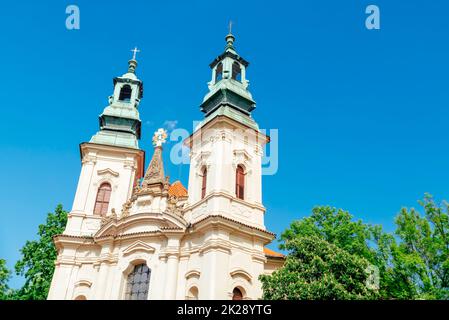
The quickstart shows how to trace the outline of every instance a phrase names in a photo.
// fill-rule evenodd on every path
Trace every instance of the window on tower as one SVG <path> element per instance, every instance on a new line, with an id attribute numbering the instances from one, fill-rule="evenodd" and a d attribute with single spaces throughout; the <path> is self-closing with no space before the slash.
<path id="1" fill-rule="evenodd" d="M 129 102 L 131 98 L 132 90 L 130 85 L 125 85 L 120 89 L 119 101 Z"/>
<path id="2" fill-rule="evenodd" d="M 207 169 L 208 168 L 204 167 L 202 173 L 202 182 L 201 195 L 201 199 L 203 199 L 204 198 L 206 194 L 207 178 Z"/>
<path id="3" fill-rule="evenodd" d="M 192 286 L 194 287 L 190 288 L 188 294 L 186 298 L 188 300 L 198 300 L 198 288 L 196 286 Z"/>
<path id="4" fill-rule="evenodd" d="M 215 70 L 215 82 L 217 82 L 221 80 L 222 80 L 223 76 L 223 64 L 220 62 L 217 66 Z"/>
<path id="5" fill-rule="evenodd" d="M 236 171 L 236 197 L 243 200 L 244 198 L 244 181 L 245 183 L 244 171 L 243 167 L 240 165 L 238 165 Z"/>
<path id="6" fill-rule="evenodd" d="M 239 63 L 238 62 L 234 62 L 232 66 L 232 79 L 239 81 L 241 81 L 241 67 Z"/>
<path id="7" fill-rule="evenodd" d="M 128 275 L 126 291 L 125 295 L 126 300 L 147 300 L 149 288 L 150 279 L 151 275 L 151 271 L 146 264 L 140 264 L 135 266 L 132 272 Z"/>
<path id="8" fill-rule="evenodd" d="M 110 184 L 108 183 L 103 183 L 98 190 L 94 209 L 94 214 L 96 215 L 100 215 L 104 216 L 107 213 L 110 200 L 111 192 L 112 189 Z"/>
<path id="9" fill-rule="evenodd" d="M 236 288 L 238 287 L 234 288 L 233 293 L 232 300 L 241 300 L 243 299 L 243 295 L 242 291 L 238 288 Z"/>

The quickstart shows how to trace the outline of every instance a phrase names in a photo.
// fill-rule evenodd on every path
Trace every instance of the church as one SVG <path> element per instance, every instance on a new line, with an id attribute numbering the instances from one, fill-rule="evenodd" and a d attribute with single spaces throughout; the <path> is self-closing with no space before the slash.
<path id="1" fill-rule="evenodd" d="M 167 132 L 162 129 L 156 131 L 153 138 L 154 148 L 149 165 L 145 169 L 145 151 L 139 148 L 141 129 L 139 110 L 144 91 L 143 82 L 136 76 L 136 49 L 125 74 L 113 79 L 114 89 L 108 104 L 99 117 L 99 130 L 89 141 L 80 144 L 81 170 L 72 209 L 64 232 L 53 239 L 58 253 L 48 299 L 71 300 L 110 299 L 114 300 L 193 299 L 249 300 L 262 298 L 262 290 L 259 274 L 269 274 L 283 265 L 286 257 L 265 247 L 276 238 L 264 225 L 265 208 L 262 202 L 262 158 L 264 146 L 271 140 L 262 133 L 252 115 L 256 105 L 249 90 L 246 72 L 249 63 L 238 54 L 234 46 L 235 37 L 230 32 L 226 37 L 225 51 L 210 64 L 212 74 L 207 93 L 199 107 L 205 117 L 183 144 L 190 149 L 189 179 L 187 188 L 179 181 L 170 182 L 165 174 L 162 154 Z"/>

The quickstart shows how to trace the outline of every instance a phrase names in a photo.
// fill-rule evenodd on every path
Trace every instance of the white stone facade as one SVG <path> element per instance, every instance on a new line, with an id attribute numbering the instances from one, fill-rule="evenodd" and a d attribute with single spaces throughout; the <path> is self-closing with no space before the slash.
<path id="1" fill-rule="evenodd" d="M 192 152 L 187 191 L 180 182 L 170 183 L 164 174 L 160 143 L 156 148 L 144 176 L 144 151 L 111 143 L 84 143 L 80 145 L 82 167 L 72 209 L 69 214 L 66 230 L 55 238 L 58 255 L 48 299 L 131 299 L 135 283 L 128 277 L 136 272 L 136 266 L 146 265 L 141 271 L 149 281 L 142 295 L 146 299 L 233 299 L 236 287 L 245 299 L 258 299 L 263 295 L 259 275 L 273 272 L 283 264 L 283 256 L 265 248 L 274 238 L 274 234 L 267 231 L 264 222 L 265 209 L 262 203 L 262 149 L 269 139 L 253 126 L 248 112 L 232 111 L 236 116 L 229 116 L 224 107 L 218 107 L 219 113 L 209 112 L 205 120 L 185 142 Z M 110 187 L 106 212 L 99 214 L 96 210 L 99 197 L 99 187 L 106 184 Z M 242 166 L 244 174 L 244 194 L 241 200 L 236 195 L 236 166 Z M 231 88 L 236 85 L 234 78 L 208 84 L 211 92 L 219 87 Z M 231 68 L 234 51 L 231 41 L 230 53 L 224 59 L 227 69 Z M 246 90 L 248 85 L 245 75 L 245 60 L 240 60 L 244 80 L 239 90 Z M 207 172 L 205 191 L 202 187 L 204 168 Z M 115 122 L 106 118 L 105 122 L 112 127 Z M 114 96 L 121 95 L 116 86 Z M 132 78 L 140 87 L 140 79 Z M 131 100 L 137 98 L 134 90 Z M 132 61 L 134 69 L 138 62 Z M 110 131 L 99 134 L 106 136 Z"/>

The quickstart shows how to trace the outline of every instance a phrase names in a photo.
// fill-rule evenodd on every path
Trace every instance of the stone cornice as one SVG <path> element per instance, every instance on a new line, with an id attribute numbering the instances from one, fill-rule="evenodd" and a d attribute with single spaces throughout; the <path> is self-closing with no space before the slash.
<path id="1" fill-rule="evenodd" d="M 137 166 L 139 170 L 137 178 L 141 178 L 144 174 L 145 152 L 144 150 L 117 146 L 106 145 L 88 142 L 84 142 L 79 145 L 80 155 L 82 162 L 84 161 L 84 158 L 87 151 L 92 150 L 99 151 L 116 153 L 121 155 L 125 154 L 131 156 L 137 156 Z M 91 160 L 95 161 L 96 159 Z"/>
<path id="2" fill-rule="evenodd" d="M 164 224 L 169 225 L 168 227 L 160 226 L 159 228 L 162 233 L 166 234 L 183 232 L 188 224 L 184 219 L 180 216 L 175 215 L 168 212 L 160 213 L 155 212 L 153 213 L 144 213 L 132 214 L 128 215 L 121 219 L 115 220 L 113 219 L 111 220 L 100 228 L 95 235 L 95 239 L 98 239 L 108 235 L 114 235 L 118 233 L 122 230 L 131 225 L 139 221 L 156 221 L 160 224 Z"/>
<path id="3" fill-rule="evenodd" d="M 209 240 L 201 245 L 198 249 L 199 254 L 205 254 L 211 250 L 216 251 L 220 251 L 229 254 L 231 253 L 231 247 L 229 241 L 221 239 L 212 239 L 214 240 Z"/>
<path id="4" fill-rule="evenodd" d="M 199 136 L 200 140 L 203 134 L 202 131 L 206 130 L 211 129 L 211 127 L 218 123 L 222 122 L 226 123 L 235 128 L 242 128 L 248 130 L 253 131 L 256 136 L 261 139 L 263 144 L 270 142 L 270 137 L 252 128 L 225 115 L 218 115 L 213 119 L 203 125 L 201 129 L 197 130 L 184 140 L 183 144 L 187 146 L 191 149 L 193 140 L 196 140 Z"/>
<path id="5" fill-rule="evenodd" d="M 252 209 L 257 209 L 262 211 L 265 213 L 266 209 L 263 205 L 256 203 L 252 203 L 237 198 L 233 195 L 223 191 L 211 191 L 202 199 L 199 201 L 193 204 L 188 204 L 188 206 L 184 208 L 184 212 L 197 208 L 210 199 L 214 197 L 223 197 L 229 199 L 230 201 L 238 203 L 249 207 Z"/>
<path id="6" fill-rule="evenodd" d="M 227 227 L 232 230 L 236 229 L 240 231 L 255 237 L 261 238 L 265 243 L 271 242 L 276 236 L 275 234 L 266 230 L 251 226 L 230 218 L 220 215 L 210 215 L 193 223 L 190 228 L 194 230 L 198 230 L 212 228 L 216 228 L 218 224 L 222 227 Z"/>

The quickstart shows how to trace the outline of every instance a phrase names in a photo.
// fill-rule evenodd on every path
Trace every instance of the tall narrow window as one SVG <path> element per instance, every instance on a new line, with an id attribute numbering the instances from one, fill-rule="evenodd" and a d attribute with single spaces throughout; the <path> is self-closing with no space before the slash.
<path id="1" fill-rule="evenodd" d="M 94 210 L 94 214 L 103 216 L 106 215 L 108 208 L 110 200 L 111 192 L 111 187 L 109 183 L 103 183 L 98 190 Z"/>
<path id="2" fill-rule="evenodd" d="M 232 79 L 239 81 L 241 81 L 241 68 L 239 63 L 238 62 L 234 62 L 232 66 Z"/>
<path id="3" fill-rule="evenodd" d="M 223 64 L 220 62 L 217 66 L 215 70 L 215 82 L 216 82 L 220 81 L 223 77 Z"/>
<path id="4" fill-rule="evenodd" d="M 125 85 L 121 88 L 119 98 L 120 101 L 129 102 L 131 98 L 132 89 L 131 88 L 129 85 Z"/>
<path id="5" fill-rule="evenodd" d="M 133 271 L 129 274 L 127 279 L 126 296 L 126 300 L 147 300 L 149 288 L 150 279 L 151 275 L 151 271 L 146 264 L 140 264 L 135 266 Z"/>
<path id="6" fill-rule="evenodd" d="M 236 197 L 243 200 L 244 198 L 244 171 L 243 167 L 239 165 L 236 170 Z"/>
<path id="7" fill-rule="evenodd" d="M 204 168 L 202 174 L 202 182 L 201 195 L 201 199 L 203 199 L 204 198 L 206 194 L 207 178 L 207 170 L 208 169 Z"/>

